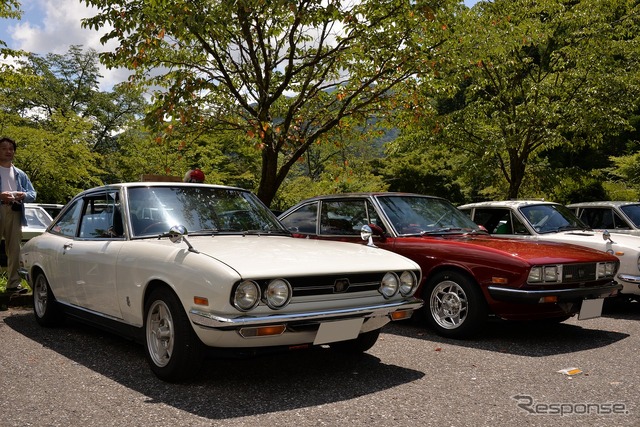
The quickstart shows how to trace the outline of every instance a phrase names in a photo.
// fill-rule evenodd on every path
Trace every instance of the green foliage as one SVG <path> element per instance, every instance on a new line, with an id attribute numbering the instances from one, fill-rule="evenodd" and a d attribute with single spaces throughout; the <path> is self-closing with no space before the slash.
<path id="1" fill-rule="evenodd" d="M 147 123 L 164 131 L 166 140 L 179 145 L 197 139 L 204 133 L 234 131 L 247 136 L 249 145 L 260 147 L 262 163 L 257 194 L 266 204 L 270 203 L 290 170 L 311 146 L 348 117 L 373 117 L 389 110 L 390 90 L 415 75 L 421 62 L 448 36 L 440 19 L 448 19 L 446 6 L 457 2 L 446 0 L 429 3 L 421 2 L 367 0 L 360 2 L 289 0 L 200 1 L 168 0 L 161 1 L 85 0 L 86 5 L 95 6 L 100 13 L 83 21 L 86 28 L 111 28 L 101 41 L 117 43 L 116 50 L 101 54 L 102 63 L 110 67 L 123 67 L 134 71 L 133 80 L 157 90 Z"/>
<path id="2" fill-rule="evenodd" d="M 463 175 L 475 194 L 496 196 L 496 189 L 501 191 L 501 198 L 517 198 L 522 188 L 539 189 L 542 194 L 553 189 L 539 187 L 545 180 L 539 169 L 547 152 L 560 147 L 566 152 L 584 147 L 603 146 L 607 138 L 629 128 L 628 118 L 638 107 L 638 51 L 638 5 L 622 0 L 586 0 L 569 2 L 558 0 L 496 0 L 482 3 L 461 15 L 454 31 L 457 36 L 444 46 L 449 54 L 447 60 L 435 65 L 439 71 L 437 79 L 423 82 L 420 88 L 431 109 L 422 108 L 423 133 L 437 146 L 449 146 L 455 155 L 465 156 Z"/>
<path id="3" fill-rule="evenodd" d="M 38 193 L 38 202 L 64 202 L 81 190 L 100 185 L 110 172 L 103 167 L 111 159 L 114 135 L 140 114 L 144 103 L 138 91 L 127 91 L 124 86 L 115 88 L 113 92 L 105 93 L 97 91 L 98 72 L 96 51 L 85 52 L 74 46 L 64 55 L 49 54 L 44 57 L 31 54 L 19 60 L 19 67 L 0 69 L 0 131 L 16 140 L 18 145 L 16 164 L 28 173 Z"/>
<path id="4" fill-rule="evenodd" d="M 18 19 L 22 16 L 22 12 L 20 9 L 20 2 L 17 0 L 0 0 L 0 19 Z M 7 48 L 6 42 L 0 39 L 0 56 L 4 57 L 16 55 L 13 50 Z M 4 67 L 4 65 L 0 63 L 0 68 Z"/>

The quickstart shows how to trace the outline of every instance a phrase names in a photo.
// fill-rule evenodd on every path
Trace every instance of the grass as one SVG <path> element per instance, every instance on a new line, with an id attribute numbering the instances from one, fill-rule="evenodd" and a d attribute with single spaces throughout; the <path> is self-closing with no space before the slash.
<path id="1" fill-rule="evenodd" d="M 0 270 L 0 293 L 4 293 L 6 291 L 7 281 L 6 269 L 2 268 L 2 270 Z M 27 282 L 23 279 L 21 282 L 22 286 L 28 289 L 30 289 Z"/>

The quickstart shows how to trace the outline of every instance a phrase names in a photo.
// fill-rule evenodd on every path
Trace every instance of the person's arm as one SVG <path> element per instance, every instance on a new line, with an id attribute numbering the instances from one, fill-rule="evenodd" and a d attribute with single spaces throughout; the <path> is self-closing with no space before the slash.
<path id="1" fill-rule="evenodd" d="M 17 180 L 19 184 L 21 191 L 25 194 L 21 201 L 28 203 L 35 202 L 37 194 L 31 182 L 26 174 L 22 171 L 20 171 L 17 176 L 19 176 Z"/>

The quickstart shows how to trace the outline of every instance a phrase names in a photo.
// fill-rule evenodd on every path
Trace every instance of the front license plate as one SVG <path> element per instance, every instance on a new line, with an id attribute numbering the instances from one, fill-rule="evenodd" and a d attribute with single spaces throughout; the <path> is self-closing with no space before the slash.
<path id="1" fill-rule="evenodd" d="M 324 344 L 339 341 L 355 339 L 359 335 L 364 319 L 362 318 L 357 318 L 353 319 L 344 320 L 328 322 L 320 324 L 316 337 L 314 341 L 314 345 Z"/>
<path id="2" fill-rule="evenodd" d="M 604 299 L 600 298 L 598 299 L 593 299 L 583 300 L 580 311 L 578 316 L 578 320 L 582 320 L 600 317 L 602 312 L 603 305 Z"/>

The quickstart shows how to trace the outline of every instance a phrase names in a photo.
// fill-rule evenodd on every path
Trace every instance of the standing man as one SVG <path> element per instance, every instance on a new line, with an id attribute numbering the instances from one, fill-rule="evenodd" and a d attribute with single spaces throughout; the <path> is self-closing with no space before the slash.
<path id="1" fill-rule="evenodd" d="M 0 137 L 0 237 L 5 239 L 5 249 L 7 256 L 7 280 L 6 293 L 24 293 L 29 291 L 21 286 L 21 279 L 18 273 L 20 251 L 22 236 L 22 225 L 27 225 L 23 203 L 36 201 L 36 192 L 26 173 L 14 166 L 13 161 L 17 147 L 15 141 L 6 137 Z"/>

